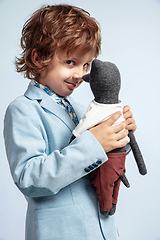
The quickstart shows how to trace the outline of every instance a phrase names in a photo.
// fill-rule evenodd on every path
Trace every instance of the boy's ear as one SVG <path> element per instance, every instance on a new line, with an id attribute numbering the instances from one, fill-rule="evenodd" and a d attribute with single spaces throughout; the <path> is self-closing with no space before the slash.
<path id="1" fill-rule="evenodd" d="M 36 50 L 37 49 L 33 49 L 31 55 L 32 61 L 38 68 L 42 68 L 42 65 L 40 63 L 40 58 Z"/>
<path id="2" fill-rule="evenodd" d="M 87 74 L 82 77 L 82 78 L 85 82 L 89 82 L 90 78 L 90 74 Z"/>

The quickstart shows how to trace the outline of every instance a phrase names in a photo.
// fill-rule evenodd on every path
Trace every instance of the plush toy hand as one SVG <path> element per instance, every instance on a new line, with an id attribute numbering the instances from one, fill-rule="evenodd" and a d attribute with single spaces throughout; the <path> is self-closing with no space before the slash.
<path id="1" fill-rule="evenodd" d="M 122 176 L 120 176 L 120 179 L 127 188 L 131 187 L 130 186 L 129 182 L 125 174 L 125 171 L 124 173 L 123 171 Z"/>

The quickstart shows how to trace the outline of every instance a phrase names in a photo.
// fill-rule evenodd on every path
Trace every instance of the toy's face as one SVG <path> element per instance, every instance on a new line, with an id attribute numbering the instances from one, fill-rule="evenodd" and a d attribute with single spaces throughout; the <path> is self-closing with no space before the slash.
<path id="1" fill-rule="evenodd" d="M 94 95 L 96 101 L 102 103 L 117 103 L 118 101 L 118 97 L 120 89 L 121 80 L 120 78 L 120 74 L 118 69 L 113 63 L 107 62 L 103 62 L 97 59 L 96 59 L 92 62 L 91 73 L 90 71 L 89 81 L 91 89 Z"/>

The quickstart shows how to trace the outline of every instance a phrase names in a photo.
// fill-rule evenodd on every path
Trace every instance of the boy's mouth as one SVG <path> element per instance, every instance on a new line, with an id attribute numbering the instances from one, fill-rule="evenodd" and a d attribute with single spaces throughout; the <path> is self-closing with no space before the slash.
<path id="1" fill-rule="evenodd" d="M 79 82 L 79 81 L 76 83 L 71 82 L 67 81 L 65 81 L 68 86 L 73 89 L 76 88 L 76 87 Z"/>

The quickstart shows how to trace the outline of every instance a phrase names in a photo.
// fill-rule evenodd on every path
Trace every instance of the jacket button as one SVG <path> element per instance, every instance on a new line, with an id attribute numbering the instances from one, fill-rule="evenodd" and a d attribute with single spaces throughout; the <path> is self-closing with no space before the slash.
<path id="1" fill-rule="evenodd" d="M 83 170 L 88 173 L 89 171 L 90 173 L 90 169 L 88 167 Z"/>
<path id="2" fill-rule="evenodd" d="M 91 164 L 88 168 L 91 170 L 95 169 L 94 168 L 93 164 L 92 166 Z"/>
<path id="3" fill-rule="evenodd" d="M 99 159 L 99 160 L 95 162 L 99 165 L 102 164 L 102 160 Z"/>
<path id="4" fill-rule="evenodd" d="M 93 165 L 95 168 L 99 166 L 98 165 L 97 163 L 93 163 Z"/>

